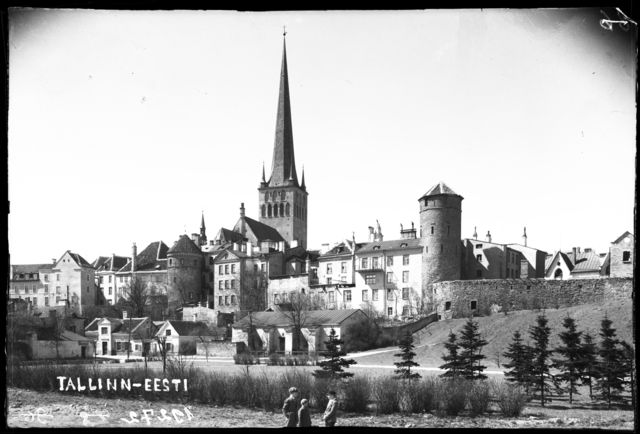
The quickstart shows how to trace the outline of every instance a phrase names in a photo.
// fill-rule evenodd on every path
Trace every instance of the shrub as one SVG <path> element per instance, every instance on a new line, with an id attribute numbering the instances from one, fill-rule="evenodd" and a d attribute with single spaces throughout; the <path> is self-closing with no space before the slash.
<path id="1" fill-rule="evenodd" d="M 485 381 L 475 381 L 474 383 L 468 392 L 468 398 L 470 406 L 472 416 L 475 416 L 483 414 L 487 412 L 490 402 L 490 388 L 489 384 Z"/>
<path id="2" fill-rule="evenodd" d="M 433 410 L 436 406 L 437 389 L 441 381 L 438 377 L 432 376 L 425 379 L 419 382 L 419 392 L 416 398 L 419 402 L 419 411 L 429 412 L 429 411 Z"/>
<path id="3" fill-rule="evenodd" d="M 310 405 L 315 408 L 320 410 L 324 410 L 328 403 L 327 393 L 331 390 L 337 390 L 336 381 L 326 378 L 315 378 L 314 376 L 313 386 L 310 392 Z"/>
<path id="4" fill-rule="evenodd" d="M 456 416 L 465 409 L 467 401 L 467 391 L 470 387 L 469 381 L 460 379 L 454 379 L 453 378 L 443 380 L 440 382 L 437 393 L 437 400 L 439 406 L 437 410 L 441 413 L 451 416 Z"/>
<path id="5" fill-rule="evenodd" d="M 373 396 L 376 403 L 376 413 L 387 414 L 393 413 L 399 411 L 399 382 L 392 378 L 386 377 L 388 378 L 380 378 L 373 386 Z"/>
<path id="6" fill-rule="evenodd" d="M 351 324 L 347 327 L 345 336 L 349 337 L 345 339 L 344 348 L 346 352 L 361 351 L 367 350 L 376 347 L 376 342 L 380 334 L 379 326 L 372 320 L 367 318 Z"/>
<path id="7" fill-rule="evenodd" d="M 242 364 L 246 365 L 257 364 L 259 363 L 259 359 L 251 354 L 249 353 L 238 353 L 233 356 L 235 364 Z"/>
<path id="8" fill-rule="evenodd" d="M 362 413 L 366 411 L 370 393 L 370 381 L 368 377 L 364 376 L 357 377 L 354 377 L 347 380 L 343 380 L 341 389 L 342 395 L 342 399 L 339 400 L 341 407 L 344 411 Z"/>
<path id="9" fill-rule="evenodd" d="M 520 415 L 525 407 L 528 400 L 528 398 L 523 388 L 517 385 L 507 383 L 503 381 L 493 383 L 493 388 L 497 403 L 503 416 L 508 417 L 516 417 Z"/>
<path id="10" fill-rule="evenodd" d="M 441 381 L 436 377 L 429 377 L 423 381 L 418 380 L 402 381 L 399 396 L 399 410 L 405 413 L 416 413 L 431 411 L 435 403 L 436 388 Z"/>
<path id="11" fill-rule="evenodd" d="M 269 355 L 267 363 L 269 365 L 279 365 L 280 363 L 280 357 L 277 353 L 273 353 Z"/>

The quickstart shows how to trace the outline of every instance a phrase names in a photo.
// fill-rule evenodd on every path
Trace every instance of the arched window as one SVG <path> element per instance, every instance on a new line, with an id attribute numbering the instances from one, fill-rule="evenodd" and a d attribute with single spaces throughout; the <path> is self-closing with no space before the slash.
<path id="1" fill-rule="evenodd" d="M 273 216 L 276 217 L 278 216 L 278 204 L 274 204 L 273 209 Z"/>
<path id="2" fill-rule="evenodd" d="M 554 279 L 562 280 L 563 278 L 563 273 L 562 269 L 557 269 L 554 274 Z"/>
<path id="3" fill-rule="evenodd" d="M 265 201 L 268 201 L 269 199 L 269 193 L 267 192 L 265 192 L 264 197 Z"/>
<path id="4" fill-rule="evenodd" d="M 282 203 L 281 202 L 279 206 L 280 208 L 279 212 L 281 217 L 284 216 L 284 204 Z"/>
<path id="5" fill-rule="evenodd" d="M 271 192 L 271 197 L 274 202 L 276 198 L 276 192 L 274 191 Z"/>
<path id="6" fill-rule="evenodd" d="M 268 217 L 272 217 L 272 208 L 271 204 L 269 204 L 267 210 L 267 215 Z"/>
<path id="7" fill-rule="evenodd" d="M 286 195 L 285 191 L 281 191 L 280 194 L 280 198 L 283 202 L 285 200 L 286 196 Z"/>
<path id="8" fill-rule="evenodd" d="M 261 211 L 262 217 L 266 217 L 266 206 L 263 204 L 261 208 Z"/>
<path id="9" fill-rule="evenodd" d="M 286 203 L 286 216 L 289 217 L 290 215 L 290 210 L 291 212 L 290 208 L 291 208 L 289 203 Z"/>

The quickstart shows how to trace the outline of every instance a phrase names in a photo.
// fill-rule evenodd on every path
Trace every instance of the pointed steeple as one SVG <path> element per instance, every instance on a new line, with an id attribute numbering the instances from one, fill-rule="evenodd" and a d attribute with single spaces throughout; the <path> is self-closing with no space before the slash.
<path id="1" fill-rule="evenodd" d="M 301 185 L 301 189 L 306 190 L 305 180 L 304 171 L 304 165 L 302 170 Z"/>
<path id="2" fill-rule="evenodd" d="M 201 231 L 205 231 L 206 229 L 204 218 L 204 214 L 202 210 L 201 224 L 201 228 L 200 226 Z"/>
<path id="3" fill-rule="evenodd" d="M 264 162 L 263 160 L 262 175 L 262 183 L 265 184 L 266 184 L 265 173 L 265 169 Z"/>
<path id="4" fill-rule="evenodd" d="M 276 129 L 271 176 L 268 182 L 270 186 L 279 186 L 286 185 L 288 180 L 292 180 L 297 187 L 298 181 L 295 165 L 290 102 L 286 53 L 286 40 L 283 40 L 283 51 L 277 114 L 276 125 Z"/>

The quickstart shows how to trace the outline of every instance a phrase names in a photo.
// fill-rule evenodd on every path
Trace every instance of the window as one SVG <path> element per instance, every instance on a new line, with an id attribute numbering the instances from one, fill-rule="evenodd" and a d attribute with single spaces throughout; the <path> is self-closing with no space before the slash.
<path id="1" fill-rule="evenodd" d="M 108 295 L 112 295 L 112 287 L 109 287 L 108 290 Z"/>
<path id="2" fill-rule="evenodd" d="M 56 274 L 56 281 L 59 281 L 60 279 L 60 275 L 58 274 Z"/>
<path id="3" fill-rule="evenodd" d="M 402 288 L 402 299 L 404 300 L 408 300 L 409 298 L 409 288 Z"/>
<path id="4" fill-rule="evenodd" d="M 48 282 L 49 278 L 48 280 L 48 276 L 46 273 L 44 276 L 44 281 L 47 282 Z"/>
<path id="5" fill-rule="evenodd" d="M 44 286 L 44 292 L 47 293 L 48 293 L 48 286 L 46 283 Z"/>
<path id="6" fill-rule="evenodd" d="M 483 244 L 476 244 L 475 247 L 477 249 L 481 249 L 483 248 Z"/>
<path id="7" fill-rule="evenodd" d="M 393 290 L 391 289 L 387 289 L 387 300 L 392 301 L 394 297 L 393 296 Z"/>
<path id="8" fill-rule="evenodd" d="M 372 260 L 372 269 L 378 269 L 379 262 L 379 258 L 377 257 L 373 257 Z"/>
<path id="9" fill-rule="evenodd" d="M 112 283 L 112 277 L 110 274 L 108 277 L 108 283 Z"/>
<path id="10" fill-rule="evenodd" d="M 447 301 L 446 303 L 445 301 L 445 311 L 447 311 L 451 310 L 451 301 Z"/>
<path id="11" fill-rule="evenodd" d="M 60 302 L 60 296 L 56 296 L 56 304 L 59 304 Z"/>
<path id="12" fill-rule="evenodd" d="M 378 301 L 379 299 L 378 291 L 377 289 L 373 289 L 372 292 L 372 300 L 374 301 Z"/>
<path id="13" fill-rule="evenodd" d="M 440 253 L 444 252 L 443 251 L 443 244 L 440 244 Z"/>
<path id="14" fill-rule="evenodd" d="M 335 301 L 335 292 L 333 291 L 329 291 L 328 295 L 328 299 L 330 303 L 336 302 Z"/>
<path id="15" fill-rule="evenodd" d="M 236 271 L 236 264 L 231 264 L 231 273 L 235 273 Z"/>
<path id="16" fill-rule="evenodd" d="M 393 266 L 393 256 L 388 256 L 387 259 L 387 266 Z"/>
<path id="17" fill-rule="evenodd" d="M 231 295 L 231 303 L 232 305 L 236 303 L 235 299 L 235 295 Z"/>
<path id="18" fill-rule="evenodd" d="M 166 329 L 165 335 L 167 336 L 171 336 L 171 329 Z"/>
<path id="19" fill-rule="evenodd" d="M 166 343 L 166 352 L 173 352 L 173 345 L 170 343 Z"/>
<path id="20" fill-rule="evenodd" d="M 367 269 L 368 265 L 368 258 L 362 258 L 361 263 L 361 265 L 363 269 Z"/>
<path id="21" fill-rule="evenodd" d="M 222 290 L 223 288 L 223 284 L 224 286 L 223 280 L 219 280 L 219 290 Z"/>
<path id="22" fill-rule="evenodd" d="M 431 226 L 431 234 L 434 234 L 434 226 Z"/>
<path id="23" fill-rule="evenodd" d="M 393 272 L 389 271 L 387 273 L 386 280 L 388 284 L 392 283 L 394 279 L 394 277 Z"/>
<path id="24" fill-rule="evenodd" d="M 388 316 L 392 316 L 393 314 L 393 309 L 392 307 L 388 307 L 387 312 Z"/>
<path id="25" fill-rule="evenodd" d="M 344 290 L 344 302 L 350 302 L 352 298 L 351 294 L 351 290 Z"/>
<path id="26" fill-rule="evenodd" d="M 481 269 L 477 269 L 476 272 L 476 277 L 478 278 L 482 277 L 482 271 Z"/>
<path id="27" fill-rule="evenodd" d="M 471 302 L 470 300 L 470 309 L 472 310 L 476 310 L 477 308 L 477 302 L 476 300 L 472 300 Z"/>
<path id="28" fill-rule="evenodd" d="M 37 304 L 37 297 L 33 297 L 33 305 L 36 306 Z"/>
<path id="29" fill-rule="evenodd" d="M 347 266 L 346 262 L 341 262 L 341 273 L 346 273 L 347 271 Z"/>
<path id="30" fill-rule="evenodd" d="M 116 341 L 116 351 L 121 351 L 122 349 L 122 342 L 120 341 Z"/>
<path id="31" fill-rule="evenodd" d="M 447 225 L 447 235 L 450 235 L 450 225 Z"/>
<path id="32" fill-rule="evenodd" d="M 403 265 L 409 265 L 410 257 L 409 255 L 403 255 Z"/>
<path id="33" fill-rule="evenodd" d="M 218 274 L 223 274 L 223 265 L 219 265 L 218 272 Z"/>
<path id="34" fill-rule="evenodd" d="M 327 285 L 331 285 L 332 283 L 332 279 L 331 277 L 327 277 L 326 279 L 327 281 Z"/>
<path id="35" fill-rule="evenodd" d="M 405 305 L 404 307 L 403 305 L 403 309 L 402 314 L 403 316 L 407 316 L 411 314 L 410 313 L 409 306 Z"/>
<path id="36" fill-rule="evenodd" d="M 109 334 L 108 333 L 108 327 L 101 327 L 101 332 L 99 332 L 103 335 Z"/>
<path id="37" fill-rule="evenodd" d="M 236 284 L 236 280 L 234 279 L 232 279 L 231 282 L 231 289 L 235 289 Z"/>
<path id="38" fill-rule="evenodd" d="M 119 276 L 119 282 L 122 283 L 123 281 L 123 276 Z"/>
<path id="39" fill-rule="evenodd" d="M 365 283 L 368 285 L 375 284 L 376 282 L 376 276 L 373 274 L 369 274 L 365 275 Z"/>
<path id="40" fill-rule="evenodd" d="M 332 264 L 328 263 L 330 264 L 327 264 L 326 270 L 326 274 L 332 274 Z"/>
<path id="41" fill-rule="evenodd" d="M 219 296 L 218 304 L 220 307 L 223 303 L 223 297 L 221 296 Z"/>
<path id="42" fill-rule="evenodd" d="M 225 305 L 229 305 L 229 296 L 225 296 L 224 299 L 225 297 Z"/>
<path id="43" fill-rule="evenodd" d="M 229 266 L 227 263 L 224 267 L 224 274 L 229 274 Z"/>
<path id="44" fill-rule="evenodd" d="M 265 270 L 265 265 L 266 264 L 262 263 L 260 265 L 261 272 L 264 272 Z"/>
<path id="45" fill-rule="evenodd" d="M 405 283 L 409 282 L 409 271 L 403 271 L 402 278 L 402 282 Z"/>
<path id="46" fill-rule="evenodd" d="M 477 256 L 476 254 L 476 259 L 478 262 L 482 262 L 482 254 L 478 254 Z"/>
<path id="47" fill-rule="evenodd" d="M 623 251 L 623 262 L 630 262 L 631 258 L 631 252 L 629 251 Z"/>
<path id="48" fill-rule="evenodd" d="M 44 302 L 45 306 L 49 306 L 49 297 L 45 297 L 44 300 Z"/>
<path id="49" fill-rule="evenodd" d="M 275 304 L 279 304 L 279 298 L 277 293 L 275 294 L 274 295 L 274 299 L 273 303 Z"/>
<path id="50" fill-rule="evenodd" d="M 368 301 L 369 297 L 368 296 L 368 290 L 362 290 L 362 301 Z"/>
<path id="51" fill-rule="evenodd" d="M 225 280 L 224 283 L 224 289 L 229 289 L 229 280 Z"/>
<path id="52" fill-rule="evenodd" d="M 264 204 L 261 207 L 261 215 L 262 217 L 266 217 L 266 208 Z"/>

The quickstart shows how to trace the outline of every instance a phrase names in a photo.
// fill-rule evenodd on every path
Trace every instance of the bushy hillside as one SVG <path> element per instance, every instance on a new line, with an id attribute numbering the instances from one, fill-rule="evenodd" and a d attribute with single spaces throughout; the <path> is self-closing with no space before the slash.
<path id="1" fill-rule="evenodd" d="M 548 319 L 548 324 L 552 331 L 550 346 L 555 347 L 560 343 L 558 333 L 564 330 L 562 326 L 563 319 L 568 315 L 575 319 L 579 330 L 587 332 L 593 336 L 596 343 L 600 341 L 599 332 L 601 320 L 606 312 L 616 328 L 618 338 L 633 343 L 632 326 L 632 303 L 629 299 L 623 303 L 615 302 L 607 302 L 599 304 L 592 304 L 556 309 L 548 309 L 544 311 Z M 483 352 L 487 358 L 485 365 L 490 369 L 498 369 L 498 362 L 502 363 L 507 361 L 501 356 L 511 341 L 514 331 L 519 330 L 527 343 L 529 339 L 529 327 L 535 324 L 536 318 L 542 312 L 528 310 L 510 312 L 506 315 L 499 313 L 491 316 L 474 318 L 479 324 L 481 334 L 489 342 Z M 422 367 L 437 367 L 443 363 L 441 357 L 445 353 L 444 345 L 451 330 L 458 335 L 466 319 L 455 319 L 436 322 L 428 326 L 414 335 L 415 351 L 417 355 L 416 360 Z M 379 364 L 388 365 L 396 361 L 393 355 L 395 351 L 389 351 L 356 359 L 361 364 Z"/>

